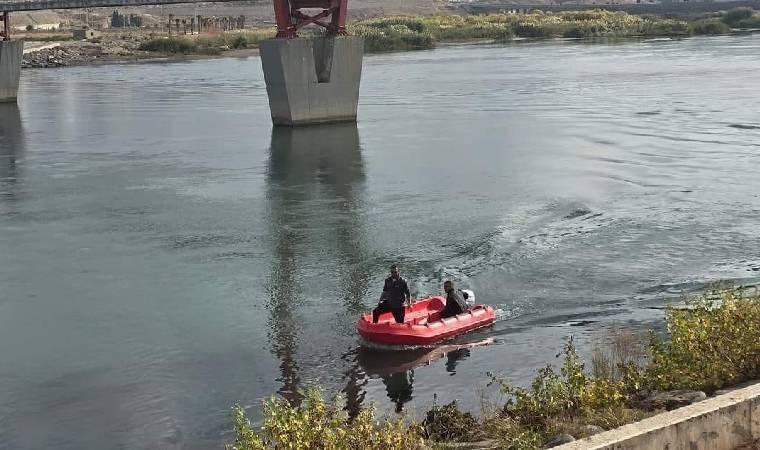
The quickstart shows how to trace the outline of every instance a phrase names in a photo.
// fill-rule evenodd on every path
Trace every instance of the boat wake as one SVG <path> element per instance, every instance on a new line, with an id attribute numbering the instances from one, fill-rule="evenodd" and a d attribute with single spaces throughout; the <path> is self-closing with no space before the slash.
<path id="1" fill-rule="evenodd" d="M 471 348 L 494 344 L 496 339 L 490 337 L 476 341 L 468 342 L 457 342 L 457 338 L 452 339 L 449 343 L 441 343 L 426 345 L 390 345 L 380 344 L 368 341 L 360 337 L 359 340 L 361 347 L 368 349 L 382 351 L 393 351 L 397 352 L 402 351 L 433 350 L 444 353 L 465 348 Z"/>

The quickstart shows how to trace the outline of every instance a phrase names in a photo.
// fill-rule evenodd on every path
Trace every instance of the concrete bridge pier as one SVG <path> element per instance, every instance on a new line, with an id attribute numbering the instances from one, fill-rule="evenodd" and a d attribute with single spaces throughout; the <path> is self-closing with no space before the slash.
<path id="1" fill-rule="evenodd" d="M 5 102 L 15 102 L 17 98 L 24 44 L 23 41 L 0 40 L 0 103 Z"/>
<path id="2" fill-rule="evenodd" d="M 269 101 L 272 120 L 275 125 L 293 126 L 337 122 L 356 122 L 363 53 L 363 38 L 356 36 L 328 36 L 313 38 L 276 38 L 260 42 L 260 52 Z"/>

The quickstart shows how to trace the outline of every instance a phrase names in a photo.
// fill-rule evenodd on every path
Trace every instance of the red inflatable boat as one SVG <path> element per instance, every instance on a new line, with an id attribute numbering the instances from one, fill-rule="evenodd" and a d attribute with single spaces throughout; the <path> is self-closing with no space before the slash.
<path id="1" fill-rule="evenodd" d="M 429 345 L 492 324 L 495 320 L 495 312 L 493 308 L 487 305 L 479 305 L 472 307 L 465 312 L 454 317 L 440 319 L 439 315 L 445 306 L 445 297 L 435 296 L 417 301 L 411 306 L 406 306 L 404 324 L 396 323 L 390 312 L 381 314 L 377 324 L 372 324 L 372 312 L 366 313 L 361 316 L 357 324 L 357 331 L 368 342 L 387 345 Z"/>

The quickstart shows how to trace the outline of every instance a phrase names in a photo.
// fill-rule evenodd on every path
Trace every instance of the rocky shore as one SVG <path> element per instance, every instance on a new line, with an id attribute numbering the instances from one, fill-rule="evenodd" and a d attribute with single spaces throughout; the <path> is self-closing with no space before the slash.
<path id="1" fill-rule="evenodd" d="M 100 56 L 74 48 L 57 46 L 53 48 L 48 48 L 24 54 L 22 62 L 22 68 L 43 68 L 90 64 Z"/>
<path id="2" fill-rule="evenodd" d="M 44 68 L 137 62 L 197 59 L 223 56 L 238 57 L 245 57 L 258 54 L 258 48 L 254 46 L 234 49 L 222 45 L 213 53 L 205 54 L 193 53 L 189 54 L 153 52 L 139 49 L 141 44 L 155 37 L 151 34 L 143 33 L 135 33 L 130 35 L 106 35 L 97 40 L 89 41 L 74 41 L 68 40 L 56 42 L 41 42 L 27 41 L 22 62 L 22 68 Z"/>
<path id="3" fill-rule="evenodd" d="M 92 41 L 67 41 L 43 43 L 33 42 L 27 42 L 22 62 L 22 68 L 40 68 L 73 66 L 134 60 L 155 57 L 154 54 L 139 50 L 139 45 L 145 38 L 133 35 L 123 36 L 105 36 L 100 39 Z"/>

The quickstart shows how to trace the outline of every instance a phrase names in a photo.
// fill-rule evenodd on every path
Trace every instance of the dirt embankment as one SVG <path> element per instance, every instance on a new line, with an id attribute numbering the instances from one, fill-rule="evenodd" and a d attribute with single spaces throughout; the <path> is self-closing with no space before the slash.
<path id="1" fill-rule="evenodd" d="M 117 35 L 111 36 L 107 35 L 93 42 L 83 41 L 73 41 L 51 42 L 46 45 L 37 44 L 40 50 L 34 50 L 35 45 L 28 43 L 22 62 L 22 68 L 40 68 L 82 65 L 133 60 L 148 58 L 155 55 L 139 50 L 139 46 L 144 38 L 133 35 Z"/>
<path id="2" fill-rule="evenodd" d="M 229 49 L 225 47 L 220 47 L 212 54 L 165 54 L 140 50 L 140 44 L 156 37 L 156 33 L 144 31 L 131 31 L 133 32 L 104 33 L 101 37 L 91 41 L 75 41 L 71 40 L 57 41 L 30 41 L 35 38 L 28 35 L 22 62 L 22 68 L 46 68 L 135 62 L 140 61 L 157 61 L 208 58 L 221 56 L 244 57 L 258 54 L 258 48 L 249 48 Z M 165 37 L 165 32 L 159 34 Z M 207 38 L 206 34 L 200 37 Z M 53 35 L 47 35 L 48 39 Z"/>

